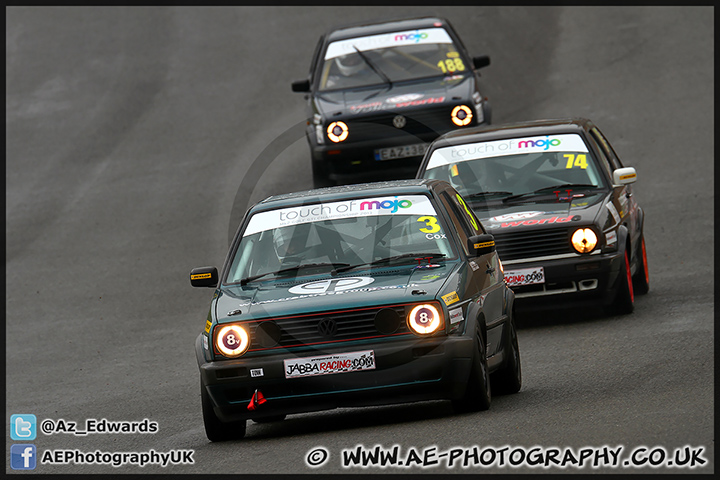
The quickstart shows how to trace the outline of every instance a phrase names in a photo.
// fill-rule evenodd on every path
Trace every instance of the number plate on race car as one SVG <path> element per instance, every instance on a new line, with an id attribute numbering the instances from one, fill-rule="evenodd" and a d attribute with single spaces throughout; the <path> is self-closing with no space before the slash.
<path id="1" fill-rule="evenodd" d="M 296 378 L 323 375 L 345 373 L 375 369 L 375 364 L 374 351 L 366 351 L 354 352 L 326 355 L 314 357 L 308 357 L 284 360 L 285 378 Z"/>
<path id="2" fill-rule="evenodd" d="M 420 156 L 424 155 L 428 147 L 428 144 L 423 143 L 421 144 L 416 144 L 375 150 L 374 154 L 376 160 L 381 161 L 407 157 Z"/>
<path id="3" fill-rule="evenodd" d="M 508 286 L 519 286 L 545 283 L 544 272 L 543 267 L 535 267 L 509 271 L 505 271 L 504 276 L 505 281 Z"/>

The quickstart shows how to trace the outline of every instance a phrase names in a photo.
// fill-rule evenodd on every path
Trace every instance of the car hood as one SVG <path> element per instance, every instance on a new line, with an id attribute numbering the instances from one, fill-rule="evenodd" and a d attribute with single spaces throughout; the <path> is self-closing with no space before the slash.
<path id="1" fill-rule="evenodd" d="M 611 194 L 604 192 L 573 199 L 572 201 L 543 198 L 526 200 L 521 203 L 507 205 L 491 202 L 486 204 L 482 202 L 476 202 L 471 204 L 474 211 L 489 233 L 502 233 L 530 229 L 551 228 L 574 223 L 587 225 L 598 221 Z"/>
<path id="2" fill-rule="evenodd" d="M 220 288 L 214 301 L 215 313 L 219 323 L 223 323 L 273 317 L 278 317 L 316 312 L 367 307 L 375 305 L 389 305 L 417 301 L 427 301 L 435 298 L 443 285 L 455 269 L 456 264 L 449 262 L 439 262 L 428 267 L 406 266 L 360 271 L 356 274 L 332 277 L 328 274 L 298 277 L 289 281 L 284 279 L 266 282 L 256 282 L 243 286 L 224 286 Z M 412 295 L 412 290 L 418 290 L 424 293 Z"/>
<path id="3" fill-rule="evenodd" d="M 438 104 L 447 103 L 471 102 L 472 94 L 474 90 L 474 78 L 470 75 L 458 76 L 431 79 L 419 81 L 405 82 L 391 85 L 379 85 L 375 88 L 367 88 L 317 93 L 315 98 L 318 110 L 327 118 L 335 119 L 342 118 L 351 118 L 363 114 L 383 112 L 395 112 L 399 113 Z"/>

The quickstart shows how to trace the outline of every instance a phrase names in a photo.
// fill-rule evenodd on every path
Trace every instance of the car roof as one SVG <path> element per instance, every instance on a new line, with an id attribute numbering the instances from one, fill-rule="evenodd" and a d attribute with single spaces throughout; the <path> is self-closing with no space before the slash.
<path id="1" fill-rule="evenodd" d="M 513 137 L 526 137 L 549 134 L 572 133 L 579 133 L 584 130 L 589 130 L 595 126 L 589 119 L 578 117 L 570 117 L 555 119 L 547 119 L 483 126 L 451 131 L 437 138 L 433 144 L 433 148 L 452 145 Z"/>
<path id="2" fill-rule="evenodd" d="M 260 209 L 264 210 L 311 203 L 337 201 L 368 196 L 392 196 L 414 194 L 422 194 L 446 185 L 451 186 L 444 181 L 425 179 L 409 179 L 405 180 L 399 180 L 327 187 L 270 196 L 255 204 L 252 210 Z"/>
<path id="3" fill-rule="evenodd" d="M 452 30 L 452 27 L 447 19 L 439 17 L 417 17 L 374 22 L 357 22 L 355 23 L 333 28 L 327 32 L 325 36 L 328 41 L 332 41 L 370 35 L 399 31 L 434 27 L 438 25 Z"/>

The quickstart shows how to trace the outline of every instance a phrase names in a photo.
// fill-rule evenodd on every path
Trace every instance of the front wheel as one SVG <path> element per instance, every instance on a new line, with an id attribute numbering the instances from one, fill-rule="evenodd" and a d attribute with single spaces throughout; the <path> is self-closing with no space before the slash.
<path id="1" fill-rule="evenodd" d="M 621 270 L 619 274 L 619 284 L 616 293 L 613 309 L 620 314 L 630 314 L 634 309 L 634 294 L 632 278 L 629 257 L 627 250 L 626 249 L 624 256 L 624 262 Z"/>
<path id="2" fill-rule="evenodd" d="M 207 438 L 213 442 L 223 441 L 235 439 L 240 439 L 244 437 L 246 432 L 246 420 L 230 422 L 223 422 L 218 418 L 214 412 L 211 400 L 204 383 L 201 378 L 201 399 L 203 419 Z"/>
<path id="3" fill-rule="evenodd" d="M 472 366 L 465 393 L 463 398 L 452 401 L 452 405 L 455 412 L 459 413 L 475 411 L 483 411 L 490 408 L 491 400 L 491 390 L 489 370 L 487 364 L 485 343 L 479 331 L 477 331 L 475 338 L 475 347 L 472 360 Z"/>
<path id="4" fill-rule="evenodd" d="M 638 270 L 632 278 L 634 294 L 642 295 L 648 293 L 649 289 L 649 275 L 644 234 L 641 240 L 638 265 Z"/>

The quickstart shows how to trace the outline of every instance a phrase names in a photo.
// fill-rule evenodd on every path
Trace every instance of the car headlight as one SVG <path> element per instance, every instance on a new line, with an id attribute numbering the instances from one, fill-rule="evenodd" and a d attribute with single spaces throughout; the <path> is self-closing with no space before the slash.
<path id="1" fill-rule="evenodd" d="M 435 333 L 443 327 L 443 318 L 439 309 L 435 306 L 431 304 L 420 304 L 412 308 L 407 317 L 407 322 L 408 326 L 412 332 L 421 335 L 427 335 Z"/>
<path id="2" fill-rule="evenodd" d="M 452 111 L 451 115 L 451 119 L 454 124 L 458 126 L 464 126 L 468 125 L 472 121 L 473 115 L 472 110 L 468 106 L 464 105 L 457 105 Z"/>
<path id="3" fill-rule="evenodd" d="M 248 332 L 241 325 L 226 325 L 217 330 L 215 342 L 217 348 L 224 356 L 232 358 L 238 357 L 246 352 L 250 344 L 250 338 Z"/>
<path id="4" fill-rule="evenodd" d="M 575 250 L 580 253 L 588 253 L 592 251 L 597 244 L 597 236 L 593 230 L 589 228 L 580 228 L 574 232 L 571 238 L 571 242 Z"/>
<path id="5" fill-rule="evenodd" d="M 345 123 L 341 121 L 337 121 L 330 124 L 327 129 L 327 133 L 328 137 L 332 142 L 337 143 L 344 141 L 348 136 L 349 131 L 348 127 Z"/>

